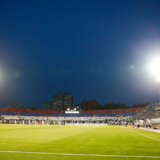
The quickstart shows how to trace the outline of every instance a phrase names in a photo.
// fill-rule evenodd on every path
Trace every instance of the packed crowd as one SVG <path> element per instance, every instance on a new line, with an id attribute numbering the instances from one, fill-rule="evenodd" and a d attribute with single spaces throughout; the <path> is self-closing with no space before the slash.
<path id="1" fill-rule="evenodd" d="M 158 105 L 153 105 L 151 106 L 147 106 L 143 111 L 138 113 L 134 118 L 138 120 L 140 120 L 153 119 L 160 118 L 160 106 Z"/>
<path id="2" fill-rule="evenodd" d="M 154 105 L 149 105 L 151 106 L 143 107 L 135 107 L 123 109 L 112 109 L 86 110 L 82 111 L 78 114 L 65 114 L 64 111 L 60 110 L 38 109 L 33 109 L 11 108 L 0 108 L 0 123 L 29 124 L 82 124 L 94 124 L 117 125 L 132 124 L 137 121 L 138 122 L 150 122 L 151 119 L 158 118 L 160 118 L 160 106 Z M 149 121 L 145 121 L 148 119 Z M 148 123 L 145 124 L 148 125 Z"/>
<path id="3" fill-rule="evenodd" d="M 61 114 L 62 112 L 61 110 L 57 110 L 41 109 L 29 109 L 17 108 L 1 107 L 0 110 L 0 115 L 16 115 L 31 116 L 43 116 L 55 114 Z"/>
<path id="4" fill-rule="evenodd" d="M 45 109 L 31 109 L 13 108 L 0 108 L 0 115 L 13 115 L 30 116 L 45 116 L 62 117 L 91 117 L 95 116 L 102 117 L 113 117 L 130 116 L 134 116 L 138 113 L 144 110 L 144 107 L 139 107 L 135 108 L 119 109 L 113 109 L 89 110 L 83 111 L 79 114 L 64 114 L 64 111 L 60 110 L 51 109 L 53 110 Z"/>

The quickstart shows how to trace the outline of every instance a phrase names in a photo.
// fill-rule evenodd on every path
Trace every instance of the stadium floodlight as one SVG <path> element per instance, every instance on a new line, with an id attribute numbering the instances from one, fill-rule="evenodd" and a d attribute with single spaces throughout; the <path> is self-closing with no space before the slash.
<path id="1" fill-rule="evenodd" d="M 160 82 L 160 57 L 159 57 L 152 59 L 149 64 L 149 71 L 154 77 L 156 81 Z"/>

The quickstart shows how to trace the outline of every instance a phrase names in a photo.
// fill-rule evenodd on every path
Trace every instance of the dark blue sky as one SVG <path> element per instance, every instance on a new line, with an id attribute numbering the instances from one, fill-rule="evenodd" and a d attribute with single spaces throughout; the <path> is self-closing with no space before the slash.
<path id="1" fill-rule="evenodd" d="M 27 0 L 25 1 L 19 0 L 12 1 L 0 0 L 0 104 L 18 103 L 22 103 L 26 105 L 36 105 L 40 106 L 44 101 L 52 100 L 52 96 L 56 93 L 66 91 L 74 95 L 75 104 L 80 102 L 84 99 L 95 99 L 102 103 L 119 102 L 123 102 L 129 105 L 136 103 L 151 102 L 156 102 L 160 100 L 159 89 L 159 85 L 147 76 L 144 68 L 147 55 L 146 50 L 159 46 L 160 36 L 160 0 L 103 0 L 65 1 L 32 1 Z"/>

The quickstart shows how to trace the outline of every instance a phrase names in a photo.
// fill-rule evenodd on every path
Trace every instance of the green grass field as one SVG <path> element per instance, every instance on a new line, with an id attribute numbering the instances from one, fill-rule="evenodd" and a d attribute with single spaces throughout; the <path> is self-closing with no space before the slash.
<path id="1" fill-rule="evenodd" d="M 0 125 L 0 160 L 64 160 L 123 160 L 134 159 L 132 160 L 149 159 L 149 160 L 156 159 L 160 159 L 160 133 L 156 133 L 122 126 L 51 126 L 29 125 L 6 125 L 2 124 L 4 125 Z M 68 155 L 62 154 L 58 155 L 57 153 L 69 153 L 74 155 Z M 17 152 L 3 152 L 6 151 L 22 151 L 21 153 Z M 112 155 L 107 157 L 101 155 Z M 120 155 L 126 155 L 126 157 L 121 157 Z M 146 157 L 148 156 L 159 156 L 157 157 Z M 28 153 L 26 152 L 37 152 L 35 153 Z M 54 154 L 46 154 L 48 153 L 56 153 Z M 143 157 L 135 157 L 137 156 L 145 156 Z M 134 157 L 127 157 L 128 156 L 136 156 Z M 118 155 L 117 158 L 113 156 Z M 40 153 L 43 152 L 44 154 Z"/>

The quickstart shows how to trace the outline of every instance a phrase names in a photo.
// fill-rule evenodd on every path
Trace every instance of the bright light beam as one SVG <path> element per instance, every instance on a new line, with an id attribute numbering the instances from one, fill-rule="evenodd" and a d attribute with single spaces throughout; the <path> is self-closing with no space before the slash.
<path id="1" fill-rule="evenodd" d="M 152 75 L 153 75 L 156 81 L 160 82 L 160 57 L 159 57 L 152 59 L 149 64 L 149 71 L 151 74 Z"/>

